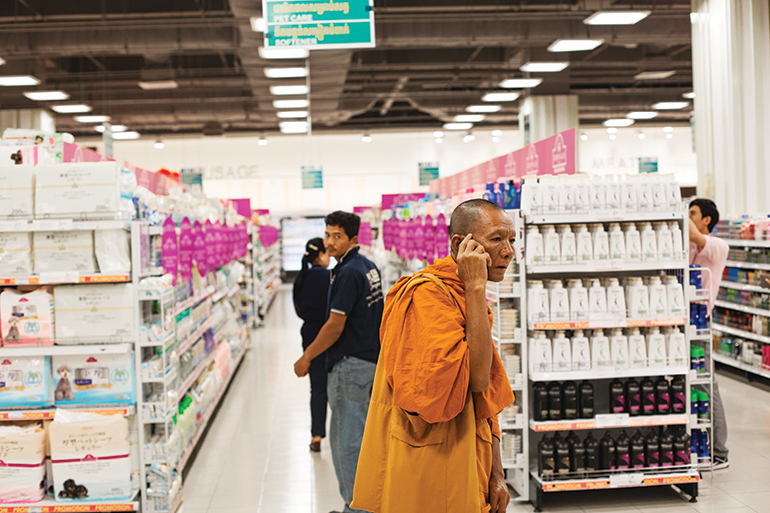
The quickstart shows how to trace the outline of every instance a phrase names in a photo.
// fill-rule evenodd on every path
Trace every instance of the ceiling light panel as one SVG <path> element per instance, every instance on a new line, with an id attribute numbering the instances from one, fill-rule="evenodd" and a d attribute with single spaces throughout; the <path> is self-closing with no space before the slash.
<path id="1" fill-rule="evenodd" d="M 301 48 L 277 49 L 260 47 L 259 52 L 260 57 L 264 59 L 304 59 L 309 57 L 309 50 Z"/>
<path id="2" fill-rule="evenodd" d="M 58 113 L 65 114 L 86 113 L 91 111 L 93 107 L 83 104 L 75 104 L 71 105 L 59 105 L 51 107 L 52 110 Z"/>
<path id="3" fill-rule="evenodd" d="M 39 84 L 40 80 L 33 76 L 29 75 L 22 76 L 0 76 L 0 86 L 7 86 L 11 87 L 16 86 L 34 86 Z"/>
<path id="4" fill-rule="evenodd" d="M 277 117 L 281 119 L 299 119 L 308 117 L 308 111 L 277 111 Z"/>
<path id="5" fill-rule="evenodd" d="M 695 97 L 695 93 L 693 92 L 683 93 L 682 97 L 688 99 L 694 99 Z"/>
<path id="6" fill-rule="evenodd" d="M 165 80 L 161 81 L 142 81 L 138 82 L 139 87 L 145 90 L 163 90 L 174 89 L 178 88 L 178 83 L 173 80 Z"/>
<path id="7" fill-rule="evenodd" d="M 69 99 L 70 95 L 65 92 L 61 91 L 36 91 L 32 92 L 28 92 L 22 93 L 29 99 L 35 101 L 61 101 Z"/>
<path id="8" fill-rule="evenodd" d="M 473 123 L 467 122 L 456 122 L 452 123 L 446 123 L 442 126 L 444 130 L 468 130 L 473 127 Z"/>
<path id="9" fill-rule="evenodd" d="M 548 47 L 548 51 L 553 52 L 568 52 L 589 51 L 595 49 L 603 43 L 603 40 L 583 39 L 558 39 Z"/>
<path id="10" fill-rule="evenodd" d="M 670 77 L 677 72 L 674 70 L 668 70 L 664 71 L 648 71 L 640 73 L 634 76 L 635 80 L 657 80 L 664 79 Z"/>
<path id="11" fill-rule="evenodd" d="M 689 106 L 689 102 L 660 102 L 653 105 L 653 108 L 657 110 L 677 110 L 685 108 Z"/>
<path id="12" fill-rule="evenodd" d="M 503 88 L 510 89 L 517 89 L 532 88 L 536 87 L 541 84 L 543 80 L 539 78 L 520 78 L 516 79 L 507 79 L 500 82 L 499 86 Z"/>
<path id="13" fill-rule="evenodd" d="M 307 76 L 307 69 L 302 67 L 293 67 L 289 68 L 265 68 L 264 73 L 267 78 L 303 78 Z"/>
<path id="14" fill-rule="evenodd" d="M 628 113 L 626 117 L 630 119 L 639 120 L 652 119 L 658 116 L 658 113 L 653 111 L 636 111 Z"/>
<path id="15" fill-rule="evenodd" d="M 82 123 L 102 123 L 110 121 L 110 117 L 102 115 L 95 115 L 91 116 L 75 116 L 75 121 Z"/>
<path id="16" fill-rule="evenodd" d="M 498 112 L 503 108 L 499 105 L 471 105 L 466 108 L 466 112 L 473 113 L 494 113 Z"/>
<path id="17" fill-rule="evenodd" d="M 309 106 L 309 100 L 273 100 L 273 106 L 278 109 L 303 109 Z"/>
<path id="18" fill-rule="evenodd" d="M 464 115 L 458 115 L 454 117 L 454 122 L 459 123 L 474 123 L 483 121 L 486 117 L 482 114 L 466 114 Z"/>
<path id="19" fill-rule="evenodd" d="M 293 122 L 283 122 L 279 123 L 279 127 L 281 132 L 286 134 L 301 133 L 307 133 L 309 125 L 306 121 L 299 122 L 295 121 Z"/>
<path id="20" fill-rule="evenodd" d="M 626 127 L 634 124 L 634 120 L 625 118 L 619 118 L 617 119 L 609 119 L 604 122 L 605 127 Z"/>
<path id="21" fill-rule="evenodd" d="M 538 73 L 551 72 L 561 72 L 569 66 L 569 62 L 529 62 L 521 66 L 520 70 L 524 72 Z"/>
<path id="22" fill-rule="evenodd" d="M 650 11 L 599 11 L 583 20 L 583 23 L 587 25 L 633 25 L 639 22 L 649 16 Z"/>
<path id="23" fill-rule="evenodd" d="M 137 139 L 141 136 L 138 132 L 134 131 L 127 131 L 113 134 L 113 139 L 118 140 L 132 140 Z"/>
<path id="24" fill-rule="evenodd" d="M 308 87 L 305 85 L 287 85 L 283 86 L 271 86 L 270 89 L 271 94 L 278 96 L 283 95 L 306 95 L 308 92 Z"/>
<path id="25" fill-rule="evenodd" d="M 514 101 L 519 98 L 520 94 L 513 92 L 507 92 L 503 93 L 486 93 L 481 99 L 482 101 L 487 102 L 510 102 Z"/>

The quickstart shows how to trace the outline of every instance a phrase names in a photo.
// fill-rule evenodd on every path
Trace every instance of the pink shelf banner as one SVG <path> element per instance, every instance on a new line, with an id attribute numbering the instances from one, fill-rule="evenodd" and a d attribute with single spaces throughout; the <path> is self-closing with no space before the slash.
<path id="1" fill-rule="evenodd" d="M 414 229 L 415 237 L 414 235 L 415 245 L 415 257 L 419 260 L 424 260 L 426 255 L 425 232 L 424 221 L 422 217 L 418 217 L 416 220 L 415 231 Z"/>
<path id="2" fill-rule="evenodd" d="M 192 232 L 192 227 L 189 220 L 186 216 L 180 224 L 179 247 L 179 262 L 181 275 L 184 282 L 189 282 L 192 277 L 192 267 L 194 248 L 194 238 Z"/>
<path id="3" fill-rule="evenodd" d="M 424 224 L 424 247 L 425 255 L 428 265 L 433 265 L 435 258 L 435 229 L 432 217 L 427 214 Z"/>
<path id="4" fill-rule="evenodd" d="M 391 209 L 393 205 L 404 205 L 411 201 L 418 201 L 425 198 L 425 193 L 406 193 L 404 194 L 382 194 L 381 210 L 387 210 Z"/>
<path id="5" fill-rule="evenodd" d="M 200 221 L 196 220 L 193 224 L 192 228 L 193 246 L 193 252 L 195 264 L 201 276 L 206 276 L 207 272 L 206 244 L 205 239 L 205 235 Z"/>
<path id="6" fill-rule="evenodd" d="M 436 225 L 434 238 L 435 244 L 435 258 L 440 259 L 446 258 L 449 254 L 449 233 L 447 223 L 444 214 L 439 214 Z"/>
<path id="7" fill-rule="evenodd" d="M 62 155 L 62 163 L 87 162 L 101 162 L 110 161 L 114 163 L 115 159 L 101 154 L 88 148 L 71 143 L 63 142 Z"/>
<path id="8" fill-rule="evenodd" d="M 222 266 L 224 262 L 224 254 L 223 235 L 221 225 L 219 221 L 216 221 L 212 226 L 214 238 L 215 248 L 214 254 L 215 256 L 215 267 L 218 268 Z"/>
<path id="9" fill-rule="evenodd" d="M 361 222 L 358 235 L 358 241 L 360 245 L 365 246 L 371 246 L 372 242 L 372 230 L 370 222 Z"/>
<path id="10" fill-rule="evenodd" d="M 205 223 L 205 240 L 206 262 L 206 267 L 209 272 L 213 272 L 216 268 L 216 245 L 214 229 L 214 225 L 208 219 Z"/>
<path id="11" fill-rule="evenodd" d="M 250 219 L 252 210 L 251 207 L 251 200 L 247 198 L 243 199 L 233 199 L 231 200 L 234 210 L 240 215 L 246 218 Z"/>
<path id="12" fill-rule="evenodd" d="M 162 234 L 161 259 L 162 263 L 163 273 L 172 275 L 172 282 L 174 286 L 177 284 L 177 279 L 179 264 L 178 244 L 176 230 L 173 220 L 169 216 L 164 223 Z"/>

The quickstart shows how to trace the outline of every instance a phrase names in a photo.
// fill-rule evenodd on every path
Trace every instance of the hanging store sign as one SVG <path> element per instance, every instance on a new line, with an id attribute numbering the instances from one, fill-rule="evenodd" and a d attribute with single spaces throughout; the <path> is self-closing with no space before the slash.
<path id="1" fill-rule="evenodd" d="M 431 181 L 439 178 L 439 162 L 430 162 L 428 163 L 419 163 L 419 182 L 420 186 L 429 186 Z"/>
<path id="2" fill-rule="evenodd" d="M 658 173 L 658 157 L 638 157 L 639 167 L 639 173 Z"/>
<path id="3" fill-rule="evenodd" d="M 322 166 L 302 166 L 302 181 L 303 189 L 323 189 L 323 170 Z"/>
<path id="4" fill-rule="evenodd" d="M 323 0 L 263 0 L 263 12 L 266 22 L 265 39 L 264 48 L 296 48 L 319 49 L 371 48 L 375 46 L 374 12 L 373 0 L 349 0 L 345 1 Z"/>

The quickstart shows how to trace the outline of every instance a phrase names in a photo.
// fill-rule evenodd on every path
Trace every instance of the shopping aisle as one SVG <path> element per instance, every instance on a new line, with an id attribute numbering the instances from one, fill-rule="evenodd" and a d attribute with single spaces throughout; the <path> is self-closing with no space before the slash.
<path id="1" fill-rule="evenodd" d="M 324 440 L 320 455 L 308 451 L 310 421 L 308 380 L 295 378 L 291 367 L 302 351 L 299 333 L 301 324 L 292 307 L 290 288 L 284 285 L 269 314 L 266 327 L 256 332 L 254 347 L 246 356 L 185 482 L 184 513 L 325 513 L 342 507 L 332 464 L 328 440 Z M 714 473 L 713 484 L 705 473 L 698 503 L 692 504 L 669 488 L 581 492 L 547 495 L 544 511 L 573 512 L 652 512 L 679 513 L 692 512 L 762 513 L 770 511 L 770 393 L 721 374 L 720 385 L 728 416 L 731 468 Z M 509 512 L 533 511 L 532 505 L 511 505 Z"/>

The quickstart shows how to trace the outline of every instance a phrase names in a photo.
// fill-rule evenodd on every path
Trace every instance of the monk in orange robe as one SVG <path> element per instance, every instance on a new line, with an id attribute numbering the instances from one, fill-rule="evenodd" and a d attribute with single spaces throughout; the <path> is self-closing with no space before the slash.
<path id="1" fill-rule="evenodd" d="M 402 278 L 388 293 L 380 334 L 381 348 L 357 471 L 352 507 L 376 513 L 504 513 L 510 500 L 501 459 L 498 414 L 514 401 L 513 392 L 491 336 L 492 314 L 485 301 L 486 281 L 501 282 L 514 254 L 515 227 L 509 215 L 496 205 L 485 200 L 470 200 L 455 208 L 450 223 L 451 255 L 409 277 Z"/>

